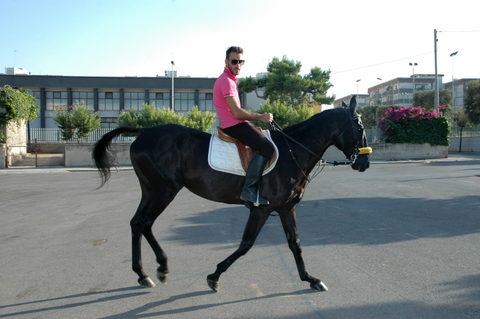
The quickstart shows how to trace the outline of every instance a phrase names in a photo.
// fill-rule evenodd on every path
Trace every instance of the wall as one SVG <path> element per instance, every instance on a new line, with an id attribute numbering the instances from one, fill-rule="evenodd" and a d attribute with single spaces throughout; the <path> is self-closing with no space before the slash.
<path id="1" fill-rule="evenodd" d="M 428 144 L 397 144 L 375 143 L 369 145 L 373 148 L 373 152 L 370 157 L 370 161 L 381 161 L 416 160 L 442 158 L 448 158 L 448 151 L 453 152 L 458 152 L 458 139 L 454 137 L 451 141 L 451 145 L 447 150 L 447 146 L 435 146 L 433 147 Z M 91 153 L 93 148 L 93 144 L 65 144 L 65 167 L 93 167 L 93 162 L 91 158 Z M 112 149 L 115 153 L 117 157 L 117 162 L 119 166 L 130 166 L 131 163 L 129 155 L 130 143 L 112 144 Z M 467 152 L 480 152 L 480 137 L 465 138 L 465 136 L 462 141 L 462 151 Z M 341 161 L 345 160 L 345 155 L 334 146 L 331 146 L 324 155 L 322 159 L 332 161 L 334 160 Z M 6 150 L 6 144 L 0 144 L 0 169 L 5 167 L 5 162 L 4 158 Z"/>
<path id="2" fill-rule="evenodd" d="M 435 146 L 433 147 L 428 144 L 392 144 L 378 143 L 369 145 L 374 149 L 369 160 L 374 161 L 383 160 L 387 161 L 404 160 L 416 160 L 427 159 L 444 158 L 448 157 L 447 146 Z M 65 144 L 65 167 L 93 167 L 93 162 L 91 158 L 91 153 L 93 148 L 93 144 Z M 124 144 L 112 144 L 112 149 L 115 153 L 117 157 L 117 166 L 131 166 L 129 154 L 130 144 L 126 143 Z M 334 146 L 331 146 L 323 156 L 323 160 L 335 160 L 340 161 L 345 160 L 345 155 Z"/>
<path id="3" fill-rule="evenodd" d="M 477 136 L 473 137 L 463 137 L 462 140 L 462 147 L 461 151 L 464 152 L 480 152 L 480 136 Z M 455 138 L 450 138 L 450 146 L 448 150 L 452 152 L 457 152 L 459 151 L 460 139 L 459 137 L 453 137 Z"/>
<path id="4" fill-rule="evenodd" d="M 401 144 L 379 143 L 373 143 L 369 145 L 373 149 L 373 153 L 369 156 L 371 161 L 377 161 L 382 160 L 387 161 L 410 160 L 432 159 L 441 158 L 448 158 L 448 148 L 445 146 L 432 146 L 429 144 Z M 345 155 L 334 146 L 331 146 L 326 152 L 323 157 L 324 160 L 335 160 L 340 161 L 345 160 Z"/>
<path id="5" fill-rule="evenodd" d="M 93 167 L 94 165 L 92 160 L 92 156 L 93 144 L 65 144 L 65 167 Z M 129 153 L 130 148 L 130 144 L 112 144 L 111 149 L 117 158 L 116 162 L 118 166 L 130 166 L 131 164 Z"/>
<path id="6" fill-rule="evenodd" d="M 2 169 L 6 168 L 6 144 L 2 143 L 0 143 L 0 169 Z"/>
<path id="7" fill-rule="evenodd" d="M 8 124 L 5 130 L 5 134 L 7 138 L 6 144 L 7 148 L 7 160 L 10 165 L 23 158 L 27 153 L 27 147 L 26 126 L 24 121 L 18 126 L 12 122 Z"/>

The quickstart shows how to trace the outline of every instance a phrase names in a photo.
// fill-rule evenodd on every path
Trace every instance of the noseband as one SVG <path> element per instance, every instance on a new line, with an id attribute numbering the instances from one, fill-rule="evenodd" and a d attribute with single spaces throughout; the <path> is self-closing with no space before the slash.
<path id="1" fill-rule="evenodd" d="M 358 114 L 350 114 L 350 121 L 340 135 L 338 136 L 337 141 L 339 140 L 342 135 L 346 132 L 350 125 L 352 129 L 354 141 L 355 141 L 354 153 L 349 157 L 350 161 L 326 161 L 326 163 L 333 164 L 334 166 L 341 165 L 354 165 L 359 155 L 369 154 L 372 153 L 372 148 L 368 147 L 364 147 L 358 148 L 359 141 L 358 136 L 358 131 L 355 127 L 355 120 L 363 129 L 363 125 L 357 121 L 361 118 L 361 115 L 357 113 Z"/>

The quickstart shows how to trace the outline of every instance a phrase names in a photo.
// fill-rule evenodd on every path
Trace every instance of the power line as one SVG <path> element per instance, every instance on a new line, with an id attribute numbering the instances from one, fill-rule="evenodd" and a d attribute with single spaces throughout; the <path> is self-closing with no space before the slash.
<path id="1" fill-rule="evenodd" d="M 423 53 L 416 55 L 407 57 L 389 61 L 379 63 L 350 69 L 341 71 L 333 72 L 330 74 L 335 74 L 353 71 L 363 69 L 387 64 L 396 62 L 410 59 L 421 56 L 429 54 L 430 54 L 434 51 L 431 51 Z"/>
<path id="2" fill-rule="evenodd" d="M 463 33 L 476 32 L 480 32 L 480 30 L 476 30 L 462 31 L 438 31 L 437 29 L 437 32 L 452 33 Z"/>

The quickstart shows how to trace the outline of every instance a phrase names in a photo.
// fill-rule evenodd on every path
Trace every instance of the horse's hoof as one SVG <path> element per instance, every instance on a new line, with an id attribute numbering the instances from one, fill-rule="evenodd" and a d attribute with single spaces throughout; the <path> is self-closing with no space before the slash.
<path id="1" fill-rule="evenodd" d="M 328 288 L 323 282 L 319 281 L 320 282 L 315 282 L 311 284 L 311 288 L 314 290 L 319 291 L 328 291 Z"/>
<path id="2" fill-rule="evenodd" d="M 152 288 L 156 286 L 154 282 L 148 277 L 147 277 L 143 279 L 139 279 L 138 282 L 142 287 Z"/>
<path id="3" fill-rule="evenodd" d="M 218 292 L 219 290 L 219 288 L 218 281 L 213 280 L 211 277 L 211 275 L 207 276 L 207 283 L 210 288 L 215 292 Z"/>
<path id="4" fill-rule="evenodd" d="M 168 282 L 168 273 L 163 272 L 159 271 L 157 271 L 157 277 L 160 281 L 163 284 L 167 284 Z"/>

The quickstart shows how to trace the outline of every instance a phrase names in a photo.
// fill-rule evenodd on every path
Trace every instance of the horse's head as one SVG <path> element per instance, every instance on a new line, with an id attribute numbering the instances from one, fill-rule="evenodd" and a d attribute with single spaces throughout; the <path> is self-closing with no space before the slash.
<path id="1" fill-rule="evenodd" d="M 351 162 L 351 167 L 356 170 L 362 172 L 369 168 L 369 154 L 373 151 L 368 147 L 363 126 L 361 120 L 361 115 L 356 110 L 356 97 L 352 96 L 349 106 L 342 102 L 343 107 L 345 108 L 349 116 L 349 120 L 345 127 L 340 128 L 340 133 L 335 144 L 346 156 Z"/>

